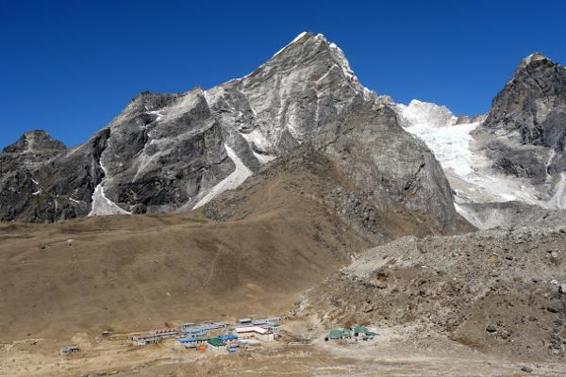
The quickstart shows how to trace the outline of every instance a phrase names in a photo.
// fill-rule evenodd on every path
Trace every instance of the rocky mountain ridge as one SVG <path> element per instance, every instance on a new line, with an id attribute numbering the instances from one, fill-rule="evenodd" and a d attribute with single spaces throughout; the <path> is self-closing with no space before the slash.
<path id="1" fill-rule="evenodd" d="M 26 180 L 0 180 L 0 215 L 2 220 L 47 221 L 90 215 L 173 212 L 202 206 L 227 189 L 235 188 L 269 161 L 289 153 L 307 140 L 343 168 L 356 189 L 376 202 L 394 201 L 413 211 L 434 219 L 439 228 L 449 228 L 458 222 L 448 183 L 436 159 L 424 144 L 403 131 L 389 102 L 363 87 L 353 73 L 342 51 L 320 34 L 302 33 L 251 74 L 207 90 L 198 88 L 182 94 L 161 94 L 143 93 L 132 100 L 121 114 L 86 143 L 72 150 L 62 150 L 47 162 L 30 166 L 14 161 L 9 171 L 23 171 L 42 188 L 37 196 Z M 16 192 L 17 196 L 9 198 L 5 192 Z"/>
<path id="2" fill-rule="evenodd" d="M 387 202 L 392 199 L 421 214 L 430 212 L 441 228 L 455 220 L 452 195 L 458 212 L 480 229 L 519 221 L 508 217 L 532 205 L 550 211 L 566 209 L 566 185 L 564 159 L 564 116 L 562 107 L 566 107 L 566 69 L 537 52 L 520 62 L 512 78 L 495 98 L 489 114 L 478 116 L 456 116 L 446 107 L 415 100 L 406 106 L 366 89 L 357 79 L 341 49 L 320 34 L 302 33 L 251 74 L 206 90 L 199 88 L 180 94 L 154 94 L 146 91 L 135 97 L 120 115 L 83 145 L 70 150 L 40 131 L 27 134 L 2 152 L 3 175 L 0 181 L 0 215 L 2 220 L 51 221 L 89 215 L 156 213 L 188 210 L 203 206 L 225 191 L 239 187 L 247 178 L 275 159 L 286 155 L 307 141 L 338 163 L 357 188 L 378 202 Z M 407 138 L 401 127 L 418 138 Z M 519 205 L 514 212 L 507 209 L 513 203 Z"/>

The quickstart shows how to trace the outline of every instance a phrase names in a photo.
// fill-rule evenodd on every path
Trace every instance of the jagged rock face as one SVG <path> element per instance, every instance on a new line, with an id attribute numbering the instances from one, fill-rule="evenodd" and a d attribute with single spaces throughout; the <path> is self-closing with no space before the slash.
<path id="1" fill-rule="evenodd" d="M 66 148 L 64 144 L 51 138 L 48 134 L 42 131 L 33 131 L 24 134 L 17 142 L 5 148 L 0 155 L 0 220 L 11 220 L 19 214 L 36 206 L 45 206 L 42 196 L 42 191 L 36 175 L 39 166 L 65 152 Z"/>
<path id="2" fill-rule="evenodd" d="M 27 203 L 3 218 L 9 220 L 51 221 L 74 216 L 176 211 L 200 207 L 225 190 L 235 188 L 269 161 L 289 153 L 304 142 L 310 141 L 320 151 L 339 164 L 355 188 L 383 208 L 394 202 L 432 218 L 440 228 L 449 228 L 456 218 L 449 187 L 438 163 L 424 144 L 409 135 L 399 126 L 397 116 L 386 99 L 378 97 L 358 82 L 341 50 L 321 35 L 303 33 L 251 74 L 205 91 L 198 88 L 183 94 L 160 94 L 142 93 L 131 101 L 124 111 L 87 143 L 69 151 L 63 151 L 36 171 L 42 194 L 40 201 Z M 49 204 L 50 211 L 45 211 L 45 203 Z M 21 196 L 30 197 L 26 190 Z"/>
<path id="3" fill-rule="evenodd" d="M 548 147 L 555 147 L 564 141 L 555 137 L 555 129 L 544 127 L 549 116 L 557 111 L 563 111 L 566 104 L 566 69 L 539 54 L 533 54 L 525 59 L 518 67 L 513 77 L 499 94 L 494 99 L 491 109 L 484 126 L 492 130 L 518 131 L 522 144 L 542 145 Z"/>
<path id="4" fill-rule="evenodd" d="M 361 191 L 368 195 L 372 203 L 382 210 L 387 210 L 389 200 L 403 204 L 406 208 L 436 219 L 439 225 L 449 227 L 457 223 L 457 216 L 454 210 L 452 195 L 448 182 L 438 161 L 422 141 L 401 130 L 396 113 L 388 103 L 366 103 L 352 107 L 352 111 L 337 120 L 335 127 L 328 127 L 315 140 L 323 151 L 340 166 L 348 180 Z"/>
<path id="5" fill-rule="evenodd" d="M 566 138 L 566 69 L 536 52 L 522 61 L 512 78 L 495 98 L 488 116 L 478 136 L 487 133 L 485 151 L 492 160 L 495 168 L 505 173 L 529 179 L 533 184 L 553 186 L 561 179 L 560 175 L 566 168 L 566 158 L 564 154 L 564 146 Z"/>
<path id="6" fill-rule="evenodd" d="M 101 165 L 105 168 L 106 175 L 102 183 L 105 196 L 122 208 L 136 212 L 164 212 L 171 211 L 188 203 L 194 203 L 199 193 L 211 188 L 234 169 L 234 164 L 227 155 L 220 125 L 211 112 L 201 90 L 197 89 L 182 95 L 161 95 L 143 94 L 137 97 L 109 127 L 110 133 L 107 147 L 101 157 Z"/>
<path id="7" fill-rule="evenodd" d="M 348 111 L 353 103 L 372 99 L 368 90 L 359 84 L 341 50 L 322 36 L 303 33 L 250 75 L 227 83 L 207 91 L 206 96 L 214 111 L 219 114 L 224 124 L 230 124 L 251 146 L 255 156 L 261 162 L 288 152 L 301 143 L 321 133 L 326 124 L 334 120 L 339 115 Z"/>
<path id="8" fill-rule="evenodd" d="M 63 219 L 87 215 L 90 210 L 91 197 L 96 183 L 104 175 L 97 163 L 105 147 L 108 136 L 107 130 L 102 130 L 90 140 L 78 148 L 69 151 L 61 142 L 54 140 L 44 132 L 27 133 L 16 143 L 6 148 L 0 157 L 2 174 L 0 181 L 0 221 L 7 221 L 18 219 L 36 222 L 51 222 Z"/>

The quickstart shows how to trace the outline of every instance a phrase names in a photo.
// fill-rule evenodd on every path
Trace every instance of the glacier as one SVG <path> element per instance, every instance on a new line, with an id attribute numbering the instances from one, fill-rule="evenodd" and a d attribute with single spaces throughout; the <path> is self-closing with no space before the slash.
<path id="1" fill-rule="evenodd" d="M 405 130 L 422 140 L 432 151 L 442 166 L 455 194 L 456 209 L 464 218 L 477 225 L 477 218 L 468 210 L 459 205 L 463 203 L 485 203 L 519 201 L 524 203 L 538 205 L 545 208 L 560 208 L 564 203 L 563 190 L 558 190 L 557 197 L 547 201 L 543 200 L 535 187 L 523 179 L 498 173 L 491 169 L 489 160 L 474 148 L 475 141 L 472 135 L 473 131 L 482 125 L 483 117 L 469 121 L 461 121 L 447 107 L 412 99 L 409 105 L 397 104 L 396 108 L 401 124 Z"/>

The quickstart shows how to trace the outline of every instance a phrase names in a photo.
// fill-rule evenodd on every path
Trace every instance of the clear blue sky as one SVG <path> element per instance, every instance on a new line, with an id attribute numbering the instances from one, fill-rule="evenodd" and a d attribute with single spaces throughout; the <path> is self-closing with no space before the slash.
<path id="1" fill-rule="evenodd" d="M 117 115 L 132 97 L 142 90 L 165 92 L 185 91 L 196 86 L 207 88 L 250 72 L 303 30 L 322 33 L 342 47 L 361 83 L 379 93 L 391 95 L 396 101 L 406 103 L 413 98 L 445 104 L 456 113 L 476 114 L 487 111 L 492 99 L 510 77 L 521 58 L 538 49 L 556 61 L 566 63 L 566 1 L 366 1 L 211 1 L 62 1 L 34 1 L 0 0 L 0 147 L 12 142 L 28 129 L 44 129 L 71 146 L 82 142 Z"/>

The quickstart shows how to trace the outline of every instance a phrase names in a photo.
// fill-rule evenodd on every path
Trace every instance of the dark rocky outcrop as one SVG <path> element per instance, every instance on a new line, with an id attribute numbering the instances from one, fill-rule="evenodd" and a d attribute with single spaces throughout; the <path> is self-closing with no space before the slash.
<path id="1" fill-rule="evenodd" d="M 5 221 L 18 219 L 36 222 L 49 222 L 87 215 L 90 211 L 91 198 L 94 188 L 104 175 L 99 166 L 100 155 L 105 148 L 109 134 L 108 130 L 102 130 L 86 143 L 77 148 L 69 150 L 60 142 L 54 140 L 44 132 L 38 131 L 27 133 L 16 143 L 6 148 L 0 157 L 2 171 L 0 197 L 0 220 Z"/>
<path id="2" fill-rule="evenodd" d="M 566 139 L 566 69 L 537 52 L 522 60 L 512 78 L 495 98 L 483 128 L 476 134 L 484 141 L 487 154 L 493 161 L 493 166 L 501 172 L 529 179 L 534 184 L 555 183 L 560 177 L 560 173 L 566 170 L 566 158 L 563 153 Z"/>

